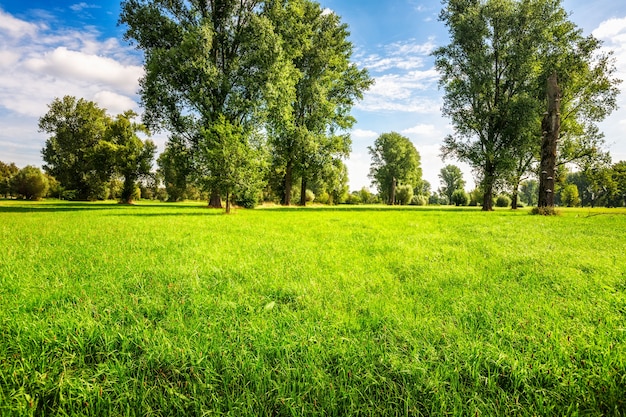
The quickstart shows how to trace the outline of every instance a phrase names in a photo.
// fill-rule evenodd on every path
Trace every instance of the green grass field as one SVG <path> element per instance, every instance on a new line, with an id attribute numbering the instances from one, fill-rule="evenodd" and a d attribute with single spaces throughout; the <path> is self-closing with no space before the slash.
<path id="1" fill-rule="evenodd" d="M 195 204 L 120 206 L 116 204 L 0 201 L 0 415 L 296 415 L 458 415 L 467 416 L 550 415 L 626 415 L 626 210 L 563 210 L 559 217 L 542 217 L 506 210 L 484 213 L 476 209 L 362 207 L 239 210 L 230 217 Z"/>

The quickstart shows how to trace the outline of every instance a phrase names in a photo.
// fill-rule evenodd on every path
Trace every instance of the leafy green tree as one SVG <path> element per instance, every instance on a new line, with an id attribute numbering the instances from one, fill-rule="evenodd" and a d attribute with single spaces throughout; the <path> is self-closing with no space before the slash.
<path id="1" fill-rule="evenodd" d="M 470 196 L 462 189 L 456 189 L 452 194 L 450 198 L 450 202 L 456 206 L 467 206 L 470 202 Z"/>
<path id="2" fill-rule="evenodd" d="M 566 184 L 561 190 L 560 196 L 562 204 L 568 207 L 576 207 L 580 205 L 579 190 L 575 184 Z"/>
<path id="3" fill-rule="evenodd" d="M 289 205 L 291 201 L 291 187 L 297 174 L 301 180 L 300 205 L 304 203 L 307 187 L 336 159 L 348 156 L 351 148 L 350 136 L 343 132 L 354 125 L 355 120 L 350 113 L 350 109 L 372 82 L 365 70 L 360 70 L 351 62 L 352 46 L 348 39 L 347 25 L 341 23 L 339 16 L 334 13 L 326 13 L 318 3 L 308 0 L 282 0 L 268 2 L 269 13 L 281 37 L 290 68 L 285 79 L 294 83 L 280 91 L 282 99 L 277 101 L 282 105 L 272 110 L 270 127 L 275 169 L 282 173 L 282 204 Z"/>
<path id="4" fill-rule="evenodd" d="M 411 185 L 413 188 L 421 182 L 422 172 L 420 162 L 420 155 L 411 141 L 407 138 L 395 132 L 381 134 L 375 141 L 373 146 L 367 147 L 372 158 L 369 176 L 378 190 L 379 196 L 390 205 L 396 204 L 396 187 L 399 185 Z"/>
<path id="5" fill-rule="evenodd" d="M 33 200 L 37 200 L 42 198 L 46 195 L 49 186 L 47 177 L 43 174 L 39 168 L 29 165 L 18 171 L 11 179 L 11 186 L 13 193 L 26 199 Z"/>
<path id="6" fill-rule="evenodd" d="M 200 163 L 212 161 L 222 151 L 206 149 L 208 144 L 229 147 L 223 150 L 224 158 L 243 152 L 240 134 L 234 134 L 234 129 L 251 136 L 260 125 L 262 107 L 266 105 L 270 87 L 282 79 L 281 43 L 271 22 L 263 12 L 263 2 L 259 0 L 172 1 L 166 0 L 124 0 L 120 22 L 127 25 L 126 38 L 135 43 L 145 54 L 145 75 L 140 82 L 140 96 L 145 109 L 144 122 L 153 132 L 164 129 L 184 141 L 197 168 L 202 171 L 197 175 L 207 180 L 203 184 L 235 184 L 236 178 L 226 179 L 221 166 L 202 167 Z M 212 189 L 210 206 L 222 206 L 218 189 Z M 232 133 L 221 136 L 215 133 L 225 128 Z M 224 166 L 224 170 L 231 170 L 232 166 Z M 201 153 L 196 159 L 196 150 Z"/>
<path id="7" fill-rule="evenodd" d="M 611 196 L 611 205 L 618 207 L 626 207 L 626 161 L 620 161 L 612 166 L 612 172 L 611 174 L 613 182 L 615 185 L 614 191 Z"/>
<path id="8" fill-rule="evenodd" d="M 11 180 L 13 176 L 19 172 L 19 168 L 13 163 L 8 164 L 0 161 L 0 194 L 6 198 L 8 198 L 11 194 Z"/>
<path id="9" fill-rule="evenodd" d="M 569 152 L 575 149 L 593 150 L 599 136 L 594 123 L 604 117 L 614 108 L 618 81 L 611 77 L 615 70 L 609 54 L 598 54 L 599 42 L 592 37 L 583 37 L 561 6 L 559 0 L 488 0 L 484 1 L 446 0 L 440 18 L 449 28 L 452 43 L 435 51 L 436 65 L 442 75 L 440 82 L 445 90 L 443 113 L 452 119 L 454 133 L 446 138 L 442 147 L 443 154 L 469 163 L 479 174 L 481 186 L 484 190 L 483 210 L 491 210 L 495 182 L 517 177 L 516 184 L 521 180 L 520 173 L 527 171 L 528 156 L 533 153 L 540 134 L 540 116 L 545 110 L 546 78 L 555 72 L 559 74 L 559 84 L 563 92 L 561 104 L 562 129 L 561 164 L 570 156 L 580 159 L 585 153 Z M 517 169 L 519 174 L 511 176 Z"/>
<path id="10" fill-rule="evenodd" d="M 537 180 L 532 179 L 521 182 L 520 187 L 520 193 L 521 199 L 526 205 L 531 206 L 536 205 L 537 203 L 538 188 L 538 184 Z"/>
<path id="11" fill-rule="evenodd" d="M 259 194 L 263 187 L 263 167 L 259 162 L 263 160 L 258 150 L 248 145 L 242 126 L 232 125 L 225 117 L 221 117 L 218 122 L 213 124 L 209 130 L 203 131 L 203 138 L 199 143 L 194 160 L 195 166 L 192 175 L 196 176 L 199 182 L 208 190 L 215 190 L 226 197 L 226 213 L 231 213 L 231 198 L 233 194 L 253 191 Z"/>
<path id="12" fill-rule="evenodd" d="M 98 145 L 104 139 L 110 119 L 107 115 L 105 110 L 98 107 L 96 103 L 65 95 L 62 99 L 55 98 L 49 106 L 48 112 L 39 119 L 39 130 L 51 135 L 47 140 L 42 151 L 45 171 L 56 178 L 69 193 L 77 200 L 91 200 L 101 198 L 106 191 L 106 185 L 110 176 L 110 169 L 104 167 Z"/>
<path id="13" fill-rule="evenodd" d="M 168 195 L 168 201 L 174 202 L 185 199 L 188 185 L 190 179 L 189 177 L 192 169 L 191 158 L 191 151 L 186 145 L 184 140 L 177 136 L 173 136 L 166 142 L 164 151 L 159 156 L 157 160 L 158 167 L 158 171 L 162 178 Z"/>
<path id="14" fill-rule="evenodd" d="M 396 195 L 396 203 L 400 205 L 408 205 L 411 201 L 413 197 L 413 186 L 409 184 L 405 184 L 397 186 Z"/>
<path id="15" fill-rule="evenodd" d="M 454 203 L 452 197 L 455 191 L 464 189 L 465 183 L 462 172 L 458 166 L 452 165 L 447 165 L 440 170 L 439 176 L 441 183 L 440 192 L 446 196 L 451 205 Z"/>
<path id="16" fill-rule="evenodd" d="M 127 204 L 132 203 L 140 179 L 145 178 L 150 175 L 152 164 L 156 150 L 156 145 L 150 140 L 141 140 L 137 134 L 141 132 L 149 133 L 144 126 L 133 121 L 137 114 L 132 111 L 127 111 L 109 123 L 105 139 L 98 147 L 111 158 L 111 165 L 115 173 L 123 178 L 123 185 L 120 197 L 121 202 Z"/>

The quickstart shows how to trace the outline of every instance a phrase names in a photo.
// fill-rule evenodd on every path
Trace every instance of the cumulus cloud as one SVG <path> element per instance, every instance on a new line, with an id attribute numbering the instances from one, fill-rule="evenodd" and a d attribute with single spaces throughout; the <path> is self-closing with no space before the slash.
<path id="1" fill-rule="evenodd" d="M 7 13 L 6 13 L 0 9 L 0 34 L 5 34 L 12 38 L 33 37 L 35 36 L 40 28 L 38 25 L 18 19 Z"/>
<path id="2" fill-rule="evenodd" d="M 70 9 L 76 12 L 78 12 L 82 11 L 86 9 L 93 9 L 102 7 L 94 4 L 88 4 L 84 2 L 80 3 L 74 4 L 70 6 Z"/>
<path id="3" fill-rule="evenodd" d="M 79 29 L 62 28 L 52 31 L 46 22 L 53 17 L 39 16 L 39 21 L 25 21 L 0 10 L 0 124 L 3 128 L 0 134 L 0 153 L 4 159 L 23 165 L 40 160 L 39 151 L 46 139 L 37 130 L 38 119 L 48 110 L 47 106 L 54 98 L 70 95 L 95 101 L 113 115 L 129 109 L 140 110 L 137 101 L 138 80 L 144 74 L 138 55 L 129 47 L 122 46 L 116 38 L 103 38 L 92 26 Z M 9 133 L 9 127 L 15 125 L 17 119 L 21 120 L 19 132 Z M 73 9 L 78 11 L 91 7 L 86 3 L 78 3 Z"/>
<path id="4" fill-rule="evenodd" d="M 440 107 L 439 103 L 434 101 L 432 97 L 437 97 L 436 87 L 439 73 L 428 63 L 431 59 L 430 54 L 435 46 L 433 37 L 422 43 L 413 40 L 398 42 L 383 46 L 375 53 L 358 57 L 359 65 L 368 69 L 375 79 L 375 84 L 364 94 L 364 100 L 357 105 L 360 110 L 369 111 L 392 111 L 426 113 L 438 112 Z"/>

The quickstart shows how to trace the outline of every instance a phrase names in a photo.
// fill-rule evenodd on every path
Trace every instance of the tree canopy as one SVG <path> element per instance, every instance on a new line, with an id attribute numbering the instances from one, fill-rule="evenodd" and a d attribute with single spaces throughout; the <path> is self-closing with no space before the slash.
<path id="1" fill-rule="evenodd" d="M 600 120 L 614 108 L 617 80 L 611 77 L 614 71 L 609 56 L 598 53 L 599 43 L 592 37 L 583 37 L 580 30 L 568 20 L 559 0 L 446 0 L 439 19 L 449 28 L 451 43 L 434 51 L 437 69 L 441 72 L 440 85 L 445 89 L 443 114 L 451 118 L 455 133 L 445 138 L 441 154 L 467 162 L 474 168 L 484 191 L 483 210 L 491 210 L 494 187 L 519 165 L 519 159 L 535 149 L 541 135 L 541 116 L 545 108 L 546 78 L 555 71 L 563 73 L 561 87 L 565 98 L 560 105 L 562 114 L 570 108 L 571 127 L 564 126 L 563 133 L 579 141 L 597 140 L 597 135 L 589 135 L 593 130 L 593 123 Z M 575 134 L 584 130 L 586 135 Z"/>
<path id="2" fill-rule="evenodd" d="M 420 156 L 417 150 L 411 141 L 407 138 L 395 132 L 381 134 L 375 141 L 373 146 L 368 147 L 372 159 L 369 176 L 372 180 L 372 183 L 377 187 L 380 197 L 389 204 L 391 205 L 396 203 L 396 188 L 400 185 L 409 185 L 414 189 L 420 184 L 422 173 L 420 162 Z"/>

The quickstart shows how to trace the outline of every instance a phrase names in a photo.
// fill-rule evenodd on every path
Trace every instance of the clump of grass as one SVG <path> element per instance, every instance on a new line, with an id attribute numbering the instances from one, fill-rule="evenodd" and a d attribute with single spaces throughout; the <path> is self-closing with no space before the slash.
<path id="1" fill-rule="evenodd" d="M 487 214 L 474 209 L 440 210 L 429 208 L 340 208 L 240 210 L 237 216 L 220 216 L 220 212 L 189 204 L 112 205 L 106 204 L 1 202 L 0 207 L 0 379 L 0 415 L 188 415 L 211 414 L 262 415 L 623 415 L 626 408 L 626 342 L 626 259 L 625 216 L 579 216 L 588 210 L 563 209 L 560 216 L 548 219 L 505 210 Z"/>

